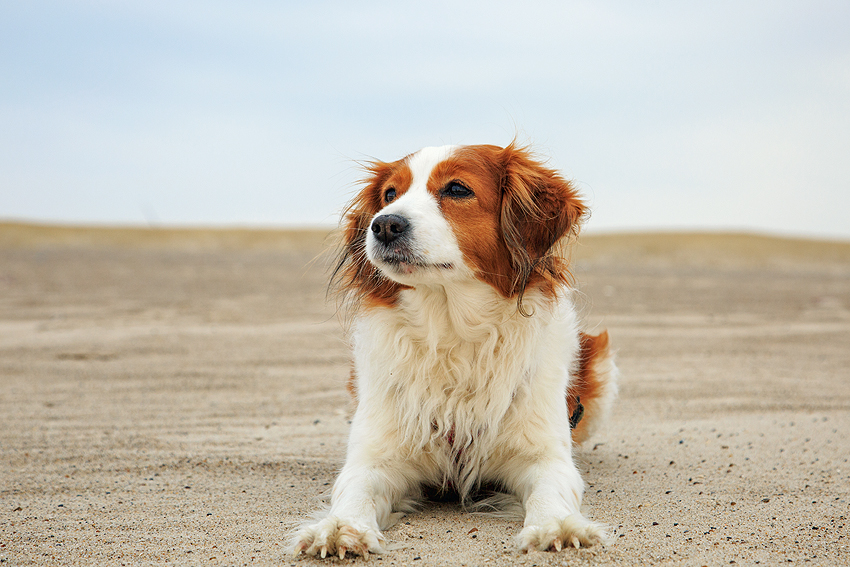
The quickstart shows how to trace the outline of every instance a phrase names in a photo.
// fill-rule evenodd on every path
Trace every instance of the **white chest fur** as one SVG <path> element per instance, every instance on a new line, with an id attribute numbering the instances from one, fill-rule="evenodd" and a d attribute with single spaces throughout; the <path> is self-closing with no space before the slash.
<path id="1" fill-rule="evenodd" d="M 510 429 L 509 439 L 516 439 L 519 428 L 543 414 L 547 421 L 562 413 L 566 421 L 565 395 L 570 369 L 578 347 L 575 315 L 568 296 L 555 303 L 529 293 L 524 304 L 533 315 L 527 318 L 518 313 L 515 301 L 499 297 L 491 287 L 475 282 L 446 288 L 442 286 L 422 286 L 403 292 L 400 302 L 393 308 L 375 309 L 357 319 L 353 336 L 359 402 L 351 437 L 381 435 L 366 445 L 410 448 L 410 458 L 419 462 L 434 475 L 456 482 L 462 493 L 487 474 L 487 461 L 495 452 L 512 449 L 499 441 L 505 428 Z M 368 431 L 358 431 L 359 420 L 371 423 Z M 569 443 L 569 424 L 564 427 L 565 440 Z"/>

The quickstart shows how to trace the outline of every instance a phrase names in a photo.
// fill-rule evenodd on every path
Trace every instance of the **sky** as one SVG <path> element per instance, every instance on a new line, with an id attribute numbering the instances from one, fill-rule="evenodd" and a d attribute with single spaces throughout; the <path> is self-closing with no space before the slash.
<path id="1" fill-rule="evenodd" d="M 323 1 L 28 0 L 0 2 L 0 220 L 163 226 L 286 226 L 331 225 L 357 189 L 363 160 L 394 160 L 427 145 L 528 143 L 577 186 L 593 210 L 586 228 L 592 231 L 665 230 L 735 230 L 793 236 L 850 239 L 850 2 L 845 0 L 589 1 Z"/>

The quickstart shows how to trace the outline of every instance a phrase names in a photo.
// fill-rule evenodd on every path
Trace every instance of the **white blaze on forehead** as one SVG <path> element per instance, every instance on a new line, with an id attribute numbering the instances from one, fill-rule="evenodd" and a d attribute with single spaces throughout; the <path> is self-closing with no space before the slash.
<path id="1" fill-rule="evenodd" d="M 412 173 L 413 182 L 412 180 L 411 190 L 420 188 L 425 189 L 427 182 L 434 167 L 452 155 L 458 146 L 452 145 L 437 147 L 430 147 L 424 148 L 414 154 L 409 158 L 407 163 Z"/>
<path id="2" fill-rule="evenodd" d="M 441 221 L 445 223 L 436 200 L 428 191 L 427 184 L 432 172 L 437 165 L 452 155 L 458 146 L 448 146 L 423 148 L 408 158 L 407 165 L 412 175 L 411 185 L 406 192 L 382 210 L 377 214 L 400 214 L 407 217 L 428 216 L 438 215 L 440 220 L 433 218 L 422 220 L 428 224 Z"/>

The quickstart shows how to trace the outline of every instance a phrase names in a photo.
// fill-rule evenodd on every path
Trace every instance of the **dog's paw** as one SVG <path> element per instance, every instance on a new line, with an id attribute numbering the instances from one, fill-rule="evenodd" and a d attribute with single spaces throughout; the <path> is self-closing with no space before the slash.
<path id="1" fill-rule="evenodd" d="M 293 554 L 298 555 L 303 553 L 309 555 L 319 555 L 322 559 L 329 555 L 337 555 L 340 559 L 344 559 L 346 554 L 368 556 L 369 553 L 383 553 L 385 540 L 379 531 L 357 523 L 330 516 L 314 524 L 306 526 L 298 531 L 293 538 Z"/>
<path id="2" fill-rule="evenodd" d="M 521 550 L 527 552 L 536 550 L 543 551 L 561 551 L 562 548 L 571 546 L 577 548 L 583 546 L 587 547 L 607 541 L 608 537 L 603 527 L 586 519 L 579 514 L 574 514 L 565 518 L 559 519 L 552 519 L 540 525 L 531 525 L 524 528 L 518 536 L 518 543 Z"/>

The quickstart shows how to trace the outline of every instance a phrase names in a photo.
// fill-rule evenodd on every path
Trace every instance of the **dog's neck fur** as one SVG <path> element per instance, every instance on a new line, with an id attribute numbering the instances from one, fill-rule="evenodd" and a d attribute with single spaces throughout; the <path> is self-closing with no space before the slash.
<path id="1" fill-rule="evenodd" d="M 377 308 L 361 315 L 354 331 L 354 347 L 360 355 L 356 359 L 387 367 L 365 369 L 373 379 L 368 383 L 358 384 L 358 393 L 370 408 L 386 413 L 383 419 L 397 420 L 385 430 L 396 430 L 401 438 L 392 444 L 409 446 L 413 453 L 425 452 L 442 461 L 440 468 L 447 474 L 434 482 L 452 482 L 464 497 L 479 480 L 479 467 L 494 447 L 502 422 L 518 403 L 526 403 L 530 377 L 535 375 L 544 348 L 564 349 L 566 345 L 549 345 L 542 330 L 553 324 L 575 325 L 573 312 L 559 313 L 558 304 L 540 294 L 528 293 L 525 298 L 526 308 L 534 316 L 526 317 L 518 313 L 516 300 L 503 298 L 489 285 L 475 281 L 441 285 L 421 286 L 403 291 L 395 308 Z M 386 408 L 396 408 L 392 415 Z M 545 358 L 552 360 L 551 350 Z"/>

